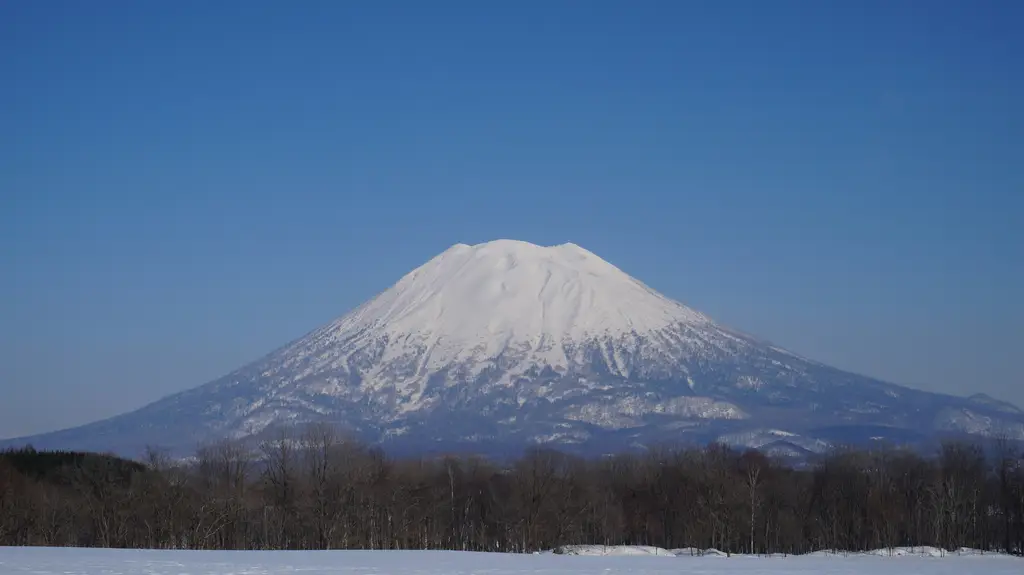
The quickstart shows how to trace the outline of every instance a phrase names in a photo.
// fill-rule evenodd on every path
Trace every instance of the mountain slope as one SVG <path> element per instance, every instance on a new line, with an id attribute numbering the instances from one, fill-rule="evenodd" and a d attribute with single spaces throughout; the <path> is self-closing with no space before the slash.
<path id="1" fill-rule="evenodd" d="M 134 412 L 83 427 L 28 439 L 40 447 L 107 449 L 136 454 L 147 443 L 184 451 L 212 438 L 256 436 L 276 425 L 312 421 L 334 421 L 369 440 L 408 450 L 468 448 L 483 452 L 549 442 L 584 450 L 610 450 L 680 440 L 772 443 L 763 438 L 784 437 L 786 444 L 814 451 L 837 441 L 883 439 L 919 441 L 940 433 L 1002 434 L 1024 440 L 1024 414 L 990 398 L 963 399 L 913 390 L 830 368 L 717 324 L 707 316 L 665 297 L 595 255 L 571 243 L 546 248 L 508 239 L 472 246 L 457 244 L 400 279 L 395 285 L 348 314 L 249 365 L 208 384 L 168 397 Z"/>

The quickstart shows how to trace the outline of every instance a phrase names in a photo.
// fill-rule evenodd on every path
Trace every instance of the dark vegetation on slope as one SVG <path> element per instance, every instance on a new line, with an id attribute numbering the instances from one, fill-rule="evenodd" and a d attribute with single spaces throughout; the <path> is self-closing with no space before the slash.
<path id="1" fill-rule="evenodd" d="M 531 551 L 578 543 L 655 545 L 668 548 L 693 547 L 748 553 L 797 553 L 825 549 L 856 551 L 888 547 L 930 545 L 953 550 L 963 547 L 1024 553 L 1024 455 L 1008 441 L 981 445 L 947 443 L 931 458 L 898 449 L 836 451 L 807 468 L 796 469 L 752 451 L 740 452 L 716 445 L 701 449 L 663 449 L 643 455 L 582 459 L 543 449 L 532 450 L 506 466 L 475 458 L 389 459 L 382 451 L 357 444 L 324 425 L 269 439 L 254 450 L 227 441 L 203 447 L 188 465 L 175 465 L 154 451 L 144 464 L 97 454 L 12 450 L 0 453 L 0 545 L 48 545 L 208 549 L 446 549 L 492 551 Z"/>
<path id="2" fill-rule="evenodd" d="M 73 487 L 88 478 L 94 481 L 123 488 L 129 487 L 133 475 L 147 470 L 146 466 L 138 462 L 124 459 L 113 455 L 70 451 L 37 451 L 30 447 L 23 449 L 0 452 L 0 460 L 6 463 L 16 472 L 35 482 L 62 486 Z"/>

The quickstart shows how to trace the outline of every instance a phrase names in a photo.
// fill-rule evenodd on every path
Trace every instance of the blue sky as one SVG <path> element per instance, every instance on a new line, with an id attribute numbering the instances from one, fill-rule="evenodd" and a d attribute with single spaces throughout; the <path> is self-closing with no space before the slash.
<path id="1" fill-rule="evenodd" d="M 1010 1 L 716 2 L 306 2 L 222 1 L 7 2 L 0 7 L 0 438 L 71 426 L 132 409 L 174 391 L 204 383 L 349 310 L 453 243 L 512 238 L 547 244 L 575 241 L 661 291 L 726 323 L 827 363 L 912 386 L 956 393 L 986 392 L 1024 404 L 1024 384 L 1016 360 L 1024 346 L 1024 34 L 1024 3 Z"/>

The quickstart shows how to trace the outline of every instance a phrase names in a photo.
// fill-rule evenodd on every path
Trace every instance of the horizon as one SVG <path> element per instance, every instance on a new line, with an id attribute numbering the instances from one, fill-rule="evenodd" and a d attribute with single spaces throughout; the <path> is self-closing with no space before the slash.
<path id="1" fill-rule="evenodd" d="M 1024 53 L 1024 37 L 1013 27 L 1024 18 L 1024 4 L 1005 2 L 862 2 L 855 6 L 737 1 L 716 6 L 667 2 L 484 6 L 469 2 L 283 5 L 261 0 L 250 2 L 141 4 L 13 3 L 0 6 L 0 71 L 12 88 L 0 92 L 0 270 L 0 438 L 25 437 L 102 420 L 208 383 L 355 309 L 451 245 L 514 237 L 537 245 L 577 244 L 662 294 L 721 323 L 823 364 L 905 387 L 965 397 L 978 393 L 1021 406 L 1024 388 L 1015 359 L 1024 341 L 1024 165 L 1024 76 L 1016 72 Z"/>

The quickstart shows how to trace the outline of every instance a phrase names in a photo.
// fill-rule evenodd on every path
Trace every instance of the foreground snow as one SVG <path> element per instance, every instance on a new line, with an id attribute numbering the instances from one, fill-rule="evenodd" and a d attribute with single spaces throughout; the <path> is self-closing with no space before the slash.
<path id="1" fill-rule="evenodd" d="M 1018 575 L 1024 571 L 1024 560 L 1003 555 L 968 553 L 932 557 L 929 550 L 906 550 L 902 556 L 888 556 L 888 551 L 845 556 L 822 553 L 798 557 L 779 557 L 723 556 L 713 553 L 696 557 L 685 553 L 678 557 L 666 550 L 648 547 L 617 547 L 579 546 L 574 549 L 584 554 L 611 553 L 603 556 L 579 556 L 552 554 L 527 555 L 415 551 L 399 552 L 348 551 L 306 552 L 232 552 L 156 551 L 55 548 L 0 548 L 0 575 L 28 574 L 37 575 L 260 575 L 278 573 L 376 575 L 406 574 L 425 575 L 453 575 L 485 573 L 489 575 L 580 575 L 598 573 L 602 575 L 629 574 L 640 575 L 698 573 L 702 575 L 731 574 L 773 575 L 811 573 L 829 575 L 864 574 L 879 575 L 959 575 L 963 574 Z"/>

